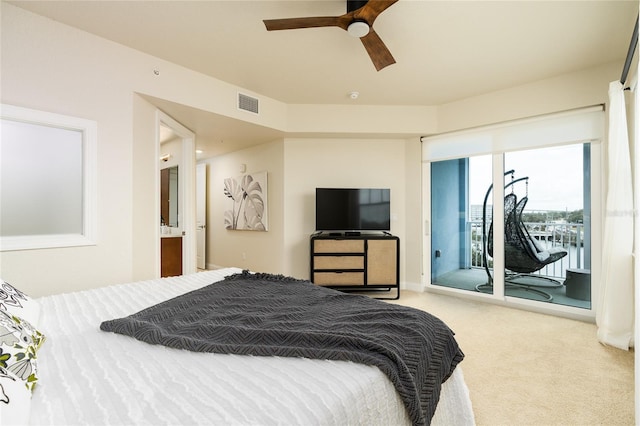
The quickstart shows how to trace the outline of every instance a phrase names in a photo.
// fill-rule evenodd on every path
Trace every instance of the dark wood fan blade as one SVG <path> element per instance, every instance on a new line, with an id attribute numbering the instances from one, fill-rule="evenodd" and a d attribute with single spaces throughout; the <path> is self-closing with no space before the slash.
<path id="1" fill-rule="evenodd" d="M 344 25 L 342 17 L 304 17 L 302 18 L 291 18 L 281 19 L 263 20 L 267 30 L 269 31 L 307 28 L 320 27 L 326 27 L 337 26 L 342 28 Z"/>
<path id="2" fill-rule="evenodd" d="M 373 29 L 372 27 L 369 33 L 365 36 L 361 38 L 361 40 L 371 59 L 377 71 L 379 71 L 387 66 L 395 63 L 395 60 L 384 43 Z"/>
<path id="3" fill-rule="evenodd" d="M 359 19 L 365 20 L 371 27 L 378 16 L 381 13 L 399 0 L 369 0 L 366 5 L 359 9 L 354 12 L 354 18 Z"/>

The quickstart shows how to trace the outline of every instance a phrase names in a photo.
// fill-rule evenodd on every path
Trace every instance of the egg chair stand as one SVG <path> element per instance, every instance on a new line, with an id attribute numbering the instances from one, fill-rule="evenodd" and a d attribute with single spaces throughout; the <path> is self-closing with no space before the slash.
<path id="1" fill-rule="evenodd" d="M 553 298 L 549 293 L 539 288 L 561 287 L 562 283 L 555 279 L 533 273 L 567 255 L 567 251 L 558 247 L 547 249 L 542 246 L 539 241 L 531 236 L 522 221 L 522 214 L 528 199 L 528 177 L 514 179 L 514 170 L 509 170 L 505 175 L 511 175 L 511 182 L 505 185 L 505 189 L 511 187 L 512 191 L 504 197 L 505 275 L 505 289 L 516 288 L 537 294 L 549 303 Z M 488 256 L 493 256 L 493 217 L 487 233 L 487 202 L 493 186 L 491 184 L 484 198 L 482 231 L 483 241 L 483 266 L 486 272 L 488 279 L 487 283 L 476 285 L 476 291 L 490 293 L 493 289 L 493 276 L 489 267 Z M 513 185 L 523 181 L 527 184 L 527 194 L 519 200 L 513 191 Z M 531 282 L 520 282 L 516 281 L 525 278 Z"/>

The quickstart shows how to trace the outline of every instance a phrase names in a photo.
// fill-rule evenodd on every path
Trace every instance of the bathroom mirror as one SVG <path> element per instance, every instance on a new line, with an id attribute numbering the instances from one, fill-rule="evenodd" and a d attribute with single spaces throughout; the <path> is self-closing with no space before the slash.
<path id="1" fill-rule="evenodd" d="M 173 227 L 179 227 L 178 206 L 178 166 L 161 169 L 161 180 L 160 184 L 161 190 L 160 202 L 161 220 L 161 225 L 165 225 Z"/>

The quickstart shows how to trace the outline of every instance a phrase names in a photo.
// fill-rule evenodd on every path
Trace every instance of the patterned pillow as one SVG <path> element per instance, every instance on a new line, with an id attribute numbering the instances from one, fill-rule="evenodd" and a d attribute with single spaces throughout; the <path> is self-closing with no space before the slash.
<path id="1" fill-rule="evenodd" d="M 42 333 L 33 327 L 29 322 L 14 315 L 12 316 L 4 312 L 0 311 L 0 367 L 12 374 L 22 381 L 26 388 L 32 391 L 36 384 L 38 376 L 37 369 L 36 353 L 46 338 Z"/>
<path id="2" fill-rule="evenodd" d="M 24 386 L 24 382 L 5 369 L 0 368 L 0 425 L 24 425 L 29 424 L 31 397 L 31 392 Z"/>
<path id="3" fill-rule="evenodd" d="M 28 321 L 32 324 L 38 325 L 40 313 L 40 308 L 39 303 L 4 280 L 0 279 L 0 311 L 3 311 L 11 315 L 15 315 Z"/>

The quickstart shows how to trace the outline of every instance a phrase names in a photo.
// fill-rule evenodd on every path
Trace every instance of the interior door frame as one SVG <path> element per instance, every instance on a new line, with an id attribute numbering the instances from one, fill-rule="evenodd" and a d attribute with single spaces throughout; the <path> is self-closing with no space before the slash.
<path id="1" fill-rule="evenodd" d="M 207 213 L 207 172 L 208 166 L 206 162 L 201 162 L 196 165 L 196 242 L 197 246 L 196 253 L 196 265 L 198 269 L 207 269 L 206 260 L 206 253 Z M 202 212 L 201 220 L 198 219 Z"/>
<path id="2" fill-rule="evenodd" d="M 161 227 L 160 220 L 160 203 L 159 199 L 160 189 L 160 127 L 163 125 L 173 130 L 182 140 L 182 161 L 179 167 L 183 170 L 179 174 L 179 201 L 181 214 L 180 219 L 183 236 L 182 252 L 183 258 L 183 275 L 197 272 L 196 261 L 196 199 L 195 176 L 196 172 L 195 133 L 165 113 L 160 110 L 156 110 L 156 141 L 155 158 L 157 166 L 155 170 L 155 188 L 156 200 L 155 215 L 156 231 L 155 235 L 156 241 L 156 276 L 161 277 L 160 250 Z"/>

